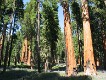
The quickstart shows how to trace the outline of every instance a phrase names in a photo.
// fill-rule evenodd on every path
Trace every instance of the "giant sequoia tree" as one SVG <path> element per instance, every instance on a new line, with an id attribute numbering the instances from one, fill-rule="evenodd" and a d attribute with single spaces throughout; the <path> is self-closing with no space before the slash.
<path id="1" fill-rule="evenodd" d="M 93 48 L 92 43 L 91 31 L 90 26 L 90 21 L 88 8 L 88 4 L 87 0 L 82 0 L 82 14 L 83 22 L 84 36 L 84 71 L 87 75 L 96 74 L 96 68 L 94 58 Z"/>
<path id="2" fill-rule="evenodd" d="M 67 76 L 73 75 L 74 74 L 74 70 L 76 67 L 76 62 L 75 57 L 73 44 L 72 37 L 72 29 L 70 19 L 69 6 L 68 1 L 64 1 L 62 2 L 64 17 L 64 33 L 65 39 L 66 53 L 66 70 Z"/>

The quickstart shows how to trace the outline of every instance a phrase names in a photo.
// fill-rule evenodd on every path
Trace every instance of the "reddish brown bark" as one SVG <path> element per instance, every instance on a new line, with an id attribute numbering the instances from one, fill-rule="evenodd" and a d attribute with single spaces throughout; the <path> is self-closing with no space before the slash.
<path id="1" fill-rule="evenodd" d="M 23 59 L 25 51 L 25 45 L 23 41 L 23 43 L 21 55 L 21 62 L 23 62 Z"/>
<path id="2" fill-rule="evenodd" d="M 30 66 L 31 64 L 31 54 L 30 45 L 28 48 L 28 41 L 26 37 L 23 43 L 22 51 L 21 56 L 21 62 L 23 62 L 28 65 Z"/>
<path id="3" fill-rule="evenodd" d="M 28 65 L 30 66 L 31 62 L 31 54 L 30 47 L 29 45 L 28 52 L 27 64 Z"/>
<path id="4" fill-rule="evenodd" d="M 28 53 L 27 55 L 28 51 L 28 43 L 26 38 L 23 43 L 23 46 L 21 56 L 21 62 L 22 62 L 26 63 L 27 61 L 27 57 Z"/>
<path id="5" fill-rule="evenodd" d="M 96 74 L 96 68 L 94 58 L 93 48 L 92 43 L 91 31 L 90 26 L 90 22 L 88 8 L 87 0 L 82 0 L 82 14 L 83 22 L 84 36 L 84 72 L 88 75 Z"/>
<path id="6" fill-rule="evenodd" d="M 74 52 L 73 42 L 72 37 L 72 32 L 71 27 L 72 29 L 70 19 L 69 6 L 67 2 L 65 1 L 64 0 L 63 5 L 64 19 L 64 32 L 65 38 L 66 52 L 66 62 L 67 60 L 66 65 L 66 72 L 67 76 L 70 76 L 74 74 L 74 68 L 76 68 L 76 62 Z"/>

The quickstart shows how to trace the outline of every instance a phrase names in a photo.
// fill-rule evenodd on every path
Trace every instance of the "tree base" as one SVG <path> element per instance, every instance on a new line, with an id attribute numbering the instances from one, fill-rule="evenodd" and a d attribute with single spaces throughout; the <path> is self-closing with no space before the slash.
<path id="1" fill-rule="evenodd" d="M 97 74 L 94 69 L 92 70 L 89 68 L 87 68 L 85 72 L 85 75 L 97 75 Z"/>

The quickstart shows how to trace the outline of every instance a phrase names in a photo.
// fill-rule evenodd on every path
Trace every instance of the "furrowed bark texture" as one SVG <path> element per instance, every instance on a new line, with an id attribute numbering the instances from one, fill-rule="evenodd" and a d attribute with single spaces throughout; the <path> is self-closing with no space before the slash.
<path id="1" fill-rule="evenodd" d="M 69 9 L 69 6 L 67 2 L 64 2 L 63 5 L 64 19 L 64 32 L 65 38 L 65 42 L 66 46 L 65 44 L 66 48 L 66 72 L 67 76 L 70 76 L 74 74 L 74 70 L 76 67 L 76 62 L 74 52 L 73 42 L 72 37 L 72 31 L 71 27 L 72 29 L 70 19 Z"/>
<path id="2" fill-rule="evenodd" d="M 93 48 L 92 43 L 91 31 L 90 26 L 90 22 L 88 8 L 87 0 L 82 0 L 82 13 L 83 23 L 84 37 L 84 71 L 86 75 L 89 75 L 96 74 L 96 68 L 94 58 Z"/>

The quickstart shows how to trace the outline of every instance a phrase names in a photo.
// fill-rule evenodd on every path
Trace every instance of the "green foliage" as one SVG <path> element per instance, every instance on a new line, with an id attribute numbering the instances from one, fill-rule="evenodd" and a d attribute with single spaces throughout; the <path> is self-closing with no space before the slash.
<path id="1" fill-rule="evenodd" d="M 57 57 L 59 57 L 59 59 L 64 61 L 65 57 L 65 47 L 64 34 L 60 31 L 59 30 L 59 35 L 57 36 L 59 36 L 57 44 L 56 53 L 57 51 Z"/>
<path id="2" fill-rule="evenodd" d="M 16 56 L 16 60 L 20 60 L 20 58 L 21 54 L 20 56 L 22 45 L 22 37 L 23 39 L 21 32 L 19 30 L 17 33 L 13 35 L 13 43 L 12 56 L 11 62 L 14 63 L 14 60 Z"/>
<path id="3" fill-rule="evenodd" d="M 103 14 L 106 14 L 106 12 L 105 5 L 103 0 L 90 0 L 89 3 L 90 18 L 91 23 L 91 27 L 93 39 L 94 53 L 95 53 L 94 57 L 95 55 L 95 60 L 99 59 L 101 66 L 103 66 L 103 57 L 104 53 L 103 40 L 104 39 L 103 36 L 106 35 L 106 27 L 105 29 L 106 21 L 106 16 Z"/>
<path id="4" fill-rule="evenodd" d="M 43 16 L 45 19 L 44 23 L 46 27 L 46 37 L 48 41 L 49 44 L 53 44 L 50 42 L 56 43 L 55 42 L 56 40 L 57 42 L 58 35 L 57 37 L 59 27 L 58 26 L 58 20 L 57 13 L 58 9 L 57 11 L 58 7 L 56 7 L 57 4 L 55 3 L 56 4 L 52 3 L 52 4 L 48 1 L 46 2 L 44 2 L 43 7 L 44 7 L 43 10 L 44 13 Z M 51 5 L 52 5 L 52 6 L 51 7 Z M 55 8 L 54 6 L 55 5 Z M 48 38 L 48 36 L 49 36 L 49 37 Z M 51 37 L 50 38 L 50 36 L 51 36 Z M 54 42 L 53 42 L 53 41 L 54 41 Z"/>
<path id="5" fill-rule="evenodd" d="M 31 0 L 27 5 L 25 10 L 24 13 L 24 19 L 22 23 L 22 30 L 21 28 L 22 32 L 23 36 L 24 34 L 24 38 L 27 37 L 29 41 L 30 40 L 33 39 L 31 38 L 35 36 L 36 32 L 35 33 L 36 24 L 35 26 L 36 22 L 36 17 L 37 13 L 36 9 L 37 11 L 36 5 L 37 7 L 37 2 L 35 0 Z"/>
<path id="6" fill-rule="evenodd" d="M 75 54 L 75 56 L 78 60 L 79 55 L 78 42 L 77 29 L 77 25 L 75 21 L 71 21 L 73 22 L 71 23 L 73 28 L 73 40 L 74 46 L 75 50 L 74 48 Z"/>
<path id="7" fill-rule="evenodd" d="M 59 71 L 57 70 L 61 71 L 59 70 L 63 71 L 66 70 L 66 64 L 64 63 L 58 63 L 60 64 L 56 64 L 56 65 L 52 67 L 52 70 Z"/>
<path id="8" fill-rule="evenodd" d="M 20 18 L 18 19 L 23 18 L 24 14 L 24 10 L 23 9 L 24 7 L 23 0 L 15 0 L 15 5 L 14 9 L 15 7 L 15 12 L 16 18 Z"/>
<path id="9" fill-rule="evenodd" d="M 16 69 L 14 70 L 8 71 L 5 73 L 0 75 L 0 80 L 17 80 L 26 76 L 30 76 L 36 73 L 33 71 L 29 72 L 31 71 L 25 70 L 20 70 Z"/>
<path id="10" fill-rule="evenodd" d="M 51 57 L 52 55 L 53 59 L 56 55 L 56 43 L 58 39 L 58 33 L 59 29 L 60 29 L 58 25 L 59 25 L 58 20 L 58 12 L 57 14 L 58 10 L 57 2 L 53 0 L 51 1 L 47 0 L 43 2 L 43 14 L 42 12 L 43 16 L 43 20 L 44 18 L 43 25 L 44 23 L 43 27 L 45 27 L 44 31 L 45 29 L 44 33 L 45 31 L 45 35 L 44 35 L 47 41 L 47 44 L 49 44 L 51 53 Z"/>
<path id="11" fill-rule="evenodd" d="M 76 20 L 77 25 L 78 29 L 82 30 L 80 29 L 82 29 L 82 24 L 81 11 L 79 4 L 77 2 L 73 1 L 71 4 L 71 6 L 70 6 L 72 10 L 72 16 L 73 14 L 72 18 Z"/>
<path id="12" fill-rule="evenodd" d="M 6 34 L 6 40 L 4 46 L 4 52 L 6 51 L 7 37 L 9 36 L 7 36 L 10 30 L 10 23 L 12 23 L 12 33 L 14 33 L 10 35 L 10 38 L 13 37 L 12 59 L 11 62 L 13 63 L 15 58 L 20 58 L 20 55 L 23 41 L 26 37 L 28 40 L 28 44 L 31 48 L 33 58 L 35 56 L 37 59 L 36 54 L 33 55 L 34 52 L 35 54 L 36 39 L 37 17 L 37 6 L 38 8 L 37 0 L 30 0 L 30 2 L 26 4 L 25 9 L 23 9 L 24 7 L 23 0 L 0 0 L 0 35 L 2 30 L 3 31 L 5 24 L 6 26 L 8 25 L 8 27 L 6 27 L 6 29 L 7 32 L 3 33 Z M 58 4 L 60 0 L 42 0 L 42 7 L 40 7 L 40 22 L 41 20 L 40 27 L 40 53 L 42 65 L 44 63 L 47 58 L 50 63 L 50 61 L 53 58 L 58 61 L 59 60 L 65 61 L 65 45 L 64 36 L 59 27 L 58 12 Z M 99 58 L 103 66 L 104 51 L 103 40 L 104 34 L 106 37 L 106 26 L 105 28 L 106 22 L 106 5 L 105 5 L 103 0 L 89 0 L 89 9 L 91 28 L 92 32 L 94 51 L 95 55 L 95 61 L 98 57 Z M 72 3 L 69 3 L 72 14 L 71 18 L 72 23 L 71 23 L 73 31 L 73 40 L 75 51 L 75 55 L 78 60 L 80 53 L 83 53 L 83 38 L 82 23 L 81 12 L 80 1 L 78 0 L 73 0 L 75 1 L 69 0 L 61 0 L 62 2 L 62 3 L 66 1 L 67 3 L 70 2 Z M 80 43 L 78 42 L 81 42 L 81 52 L 79 52 L 79 48 L 78 46 Z M 58 66 L 54 66 L 53 69 L 55 69 L 59 68 Z M 43 78 L 42 75 L 37 75 L 37 77 L 41 76 L 42 78 L 39 79 L 43 79 Z M 43 74 L 45 79 L 46 78 L 47 78 L 46 74 Z M 79 33 L 80 39 L 79 41 L 78 35 Z M 66 79 L 71 79 L 69 78 L 63 78 Z M 18 28 L 21 28 L 19 31 Z"/>

